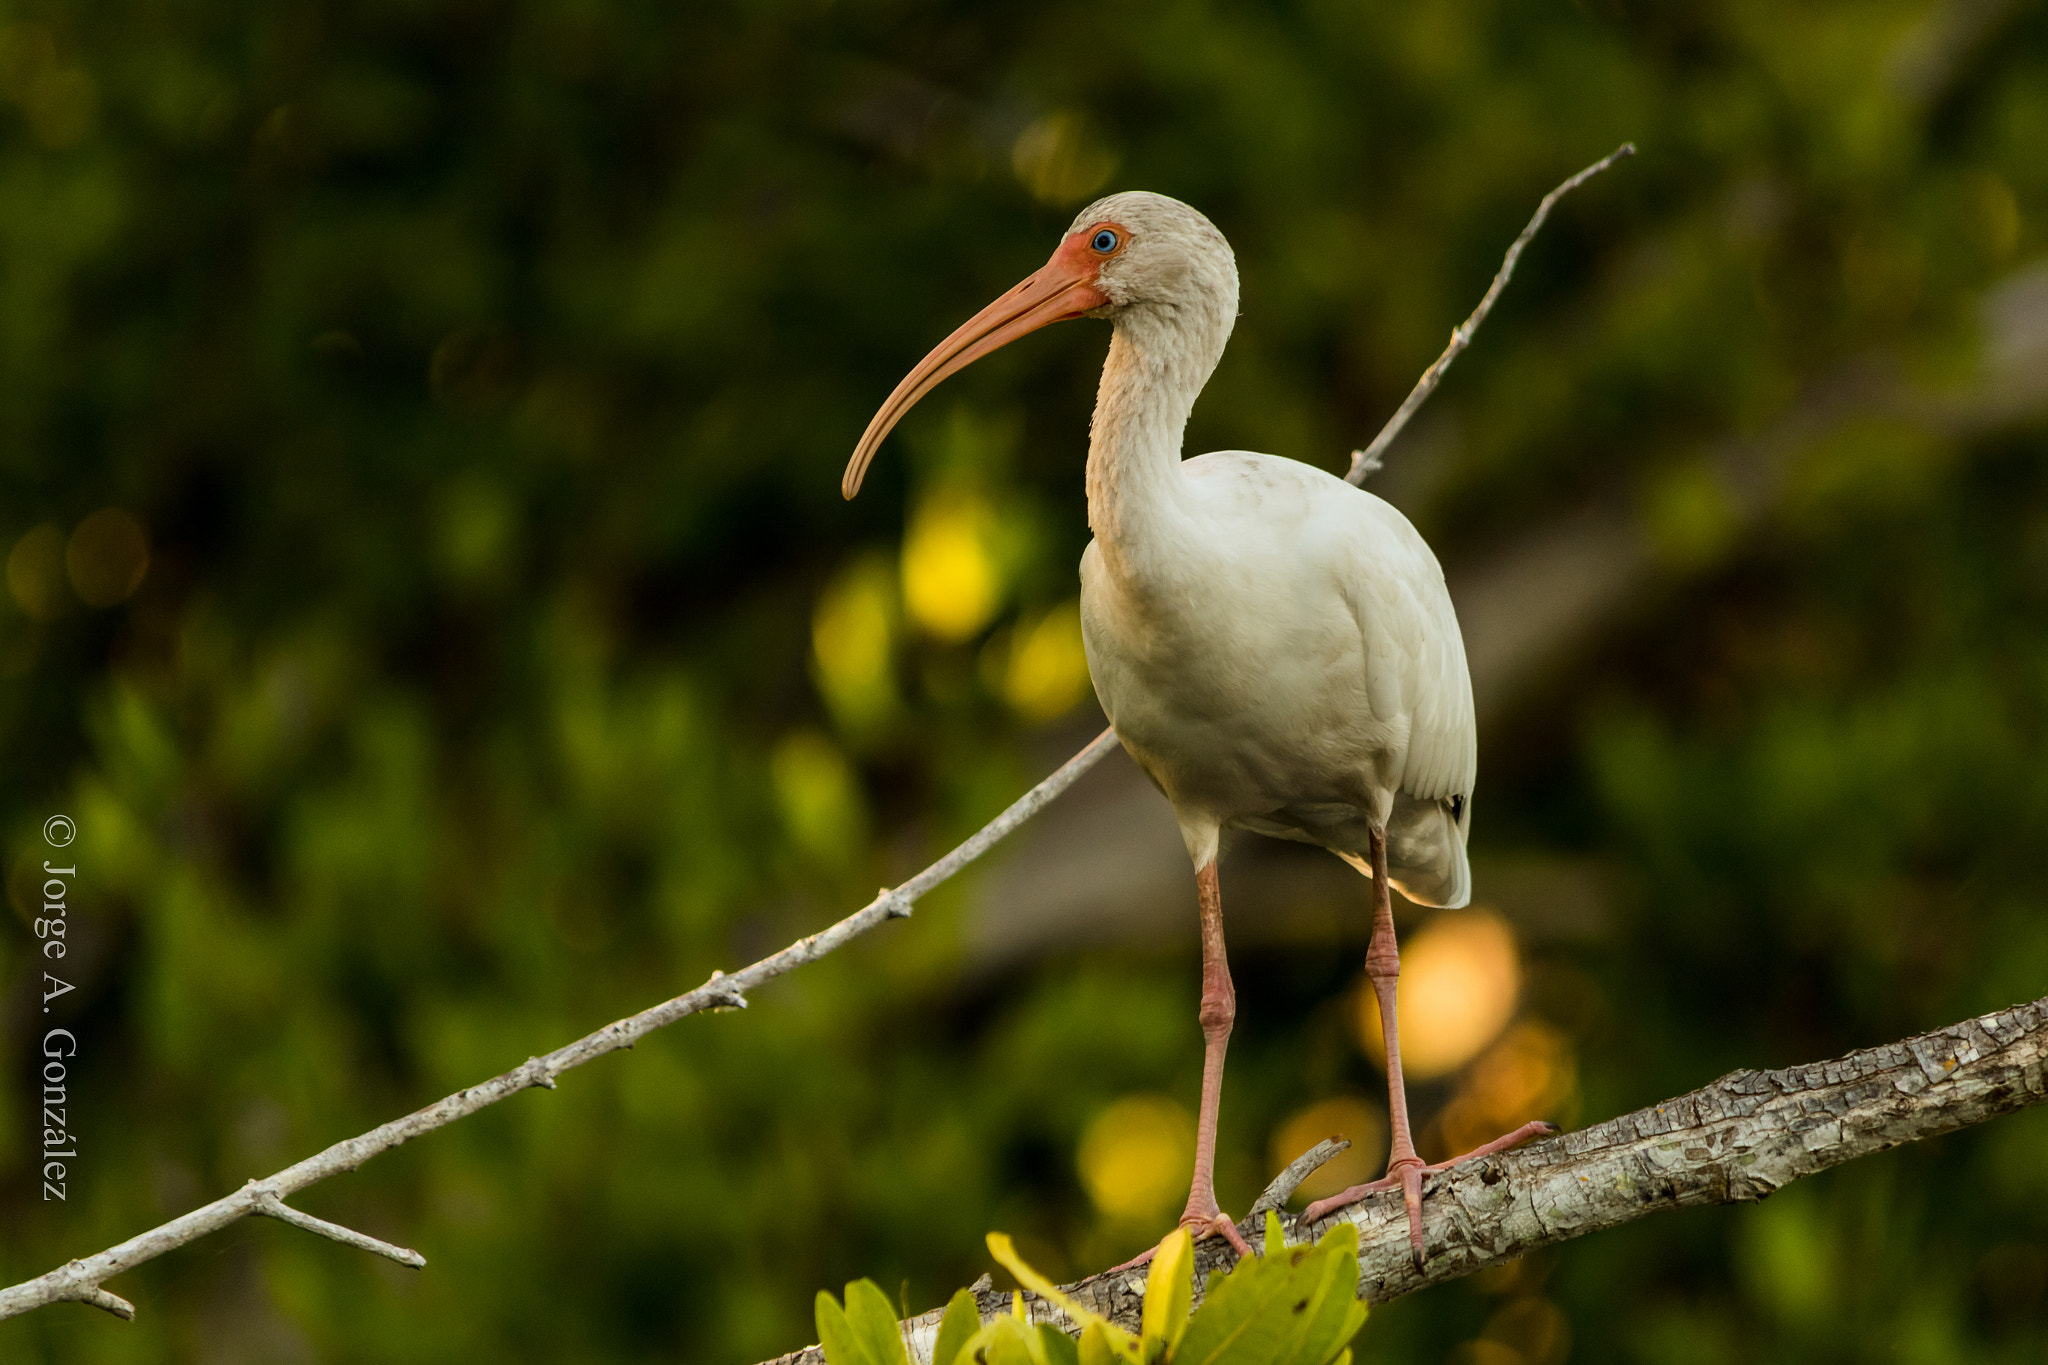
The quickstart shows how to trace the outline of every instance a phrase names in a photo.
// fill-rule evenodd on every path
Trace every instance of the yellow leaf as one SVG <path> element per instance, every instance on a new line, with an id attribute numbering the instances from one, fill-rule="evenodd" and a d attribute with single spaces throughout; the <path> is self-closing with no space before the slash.
<path id="1" fill-rule="evenodd" d="M 1119 1356 L 1135 1360 L 1137 1343 L 1131 1334 L 1089 1310 L 1065 1294 L 1047 1278 L 1022 1260 L 1008 1235 L 991 1231 L 985 1239 L 991 1255 L 1017 1278 L 1020 1284 L 1054 1304 L 1084 1330 L 1098 1324 L 1106 1334 L 1112 1347 Z M 1018 1317 L 1023 1317 L 1021 1294 L 1016 1301 Z"/>
<path id="2" fill-rule="evenodd" d="M 1156 1365 L 1171 1356 L 1186 1328 L 1192 1300 L 1192 1238 L 1185 1227 L 1178 1227 L 1160 1242 L 1148 1274 L 1142 1317 L 1141 1352 L 1146 1365 Z"/>

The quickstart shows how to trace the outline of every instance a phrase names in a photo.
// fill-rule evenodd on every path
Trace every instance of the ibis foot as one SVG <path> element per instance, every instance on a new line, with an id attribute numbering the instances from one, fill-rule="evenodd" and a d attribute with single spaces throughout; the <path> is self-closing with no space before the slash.
<path id="1" fill-rule="evenodd" d="M 1185 1214 L 1179 1224 L 1186 1228 L 1194 1240 L 1199 1241 L 1210 1236 L 1220 1235 L 1230 1244 L 1240 1257 L 1249 1257 L 1253 1254 L 1252 1249 L 1231 1218 L 1218 1210 L 1206 1216 L 1193 1213 Z"/>
<path id="2" fill-rule="evenodd" d="M 1560 1131 L 1556 1125 L 1543 1121 L 1532 1121 L 1509 1133 L 1451 1159 L 1431 1165 L 1412 1155 L 1393 1159 L 1386 1175 L 1376 1180 L 1357 1185 L 1309 1205 L 1303 1212 L 1304 1221 L 1312 1223 L 1373 1193 L 1398 1188 L 1402 1190 L 1407 1215 L 1412 1261 L 1419 1271 L 1426 1260 L 1421 1211 L 1421 1187 L 1424 1176 L 1443 1172 L 1461 1163 L 1507 1150 L 1534 1138 L 1551 1135 Z"/>
<path id="3" fill-rule="evenodd" d="M 1228 1241 L 1240 1257 L 1249 1257 L 1254 1253 L 1229 1216 L 1218 1211 L 1207 1215 L 1192 1213 L 1184 1215 L 1179 1225 L 1187 1229 L 1192 1239 L 1198 1241 L 1213 1235 L 1221 1235 Z M 1104 1273 L 1113 1274 L 1146 1265 L 1155 1258 L 1158 1250 L 1156 1244 L 1130 1260 L 1113 1267 Z"/>

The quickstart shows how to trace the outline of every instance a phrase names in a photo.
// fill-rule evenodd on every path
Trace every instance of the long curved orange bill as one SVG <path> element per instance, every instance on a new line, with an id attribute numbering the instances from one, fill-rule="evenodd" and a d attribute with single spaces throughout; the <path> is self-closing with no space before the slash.
<path id="1" fill-rule="evenodd" d="M 1086 257 L 1080 240 L 1071 239 L 1056 251 L 1046 266 L 998 298 L 949 335 L 900 382 L 870 422 L 849 463 L 842 480 L 842 495 L 850 500 L 858 493 L 869 464 L 883 439 L 910 408 L 946 378 L 1023 335 L 1054 322 L 1080 317 L 1110 302 L 1094 283 L 1098 263 Z"/>

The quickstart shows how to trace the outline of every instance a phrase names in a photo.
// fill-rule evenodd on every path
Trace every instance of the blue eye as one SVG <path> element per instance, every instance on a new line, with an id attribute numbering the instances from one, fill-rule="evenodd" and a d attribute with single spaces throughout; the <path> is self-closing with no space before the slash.
<path id="1" fill-rule="evenodd" d="M 1099 253 L 1108 254 L 1114 251 L 1119 243 L 1118 233 L 1108 229 L 1104 229 L 1097 232 L 1091 240 L 1091 247 Z"/>

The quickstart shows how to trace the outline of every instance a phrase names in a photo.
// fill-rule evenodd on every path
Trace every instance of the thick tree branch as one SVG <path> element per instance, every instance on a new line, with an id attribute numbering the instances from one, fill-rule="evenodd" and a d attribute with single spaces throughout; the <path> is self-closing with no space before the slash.
<path id="1" fill-rule="evenodd" d="M 323 1151 L 273 1175 L 120 1244 L 0 1291 L 0 1320 L 60 1301 L 84 1301 L 131 1320 L 134 1306 L 99 1287 L 104 1280 L 251 1215 L 269 1216 L 412 1266 L 425 1265 L 419 1254 L 289 1208 L 283 1201 L 298 1190 L 531 1087 L 554 1088 L 558 1074 L 605 1054 L 629 1046 L 646 1034 L 706 1009 L 747 1007 L 746 991 L 830 952 L 889 919 L 908 916 L 915 901 L 966 866 L 1046 805 L 1116 746 L 1114 731 L 1105 730 L 1070 760 L 969 839 L 909 881 L 827 929 L 731 975 L 716 973 L 701 987 L 609 1025 L 551 1053 Z M 1454 332 L 1452 344 L 1424 376 L 1369 449 L 1353 461 L 1353 483 L 1369 472 L 1483 321 L 1511 277 L 1519 256 L 1561 196 L 1634 149 L 1629 144 L 1553 189 L 1509 250 L 1500 271 L 1475 312 Z"/>
<path id="2" fill-rule="evenodd" d="M 1360 1226 L 1360 1297 L 1377 1303 L 1508 1261 L 1536 1249 L 1678 1207 L 1759 1201 L 1795 1179 L 1904 1143 L 1936 1136 L 2048 1100 L 2048 997 L 1907 1039 L 1819 1063 L 1773 1071 L 1737 1071 L 1685 1096 L 1432 1177 L 1425 1185 L 1424 1210 L 1429 1259 L 1420 1272 L 1411 1263 L 1400 1192 L 1384 1192 L 1312 1226 L 1289 1228 L 1289 1243 L 1313 1239 L 1341 1218 Z M 1077 1300 L 1134 1331 L 1140 1325 L 1146 1269 L 1093 1275 L 1064 1289 Z M 928 1365 L 941 1311 L 933 1310 L 901 1324 L 917 1365 Z M 1197 1244 L 1196 1287 L 1235 1258 L 1220 1238 Z M 1284 1171 L 1273 1187 L 1298 1185 L 1312 1159 L 1335 1154 L 1327 1142 Z M 1010 1309 L 1010 1294 L 975 1287 L 983 1318 Z M 825 1365 L 815 1345 L 766 1365 Z M 1030 1318 L 1067 1325 L 1058 1311 L 1027 1293 Z M 1247 1218 L 1244 1232 L 1261 1251 L 1263 1223 Z M 1272 1189 L 1252 1207 L 1267 1206 Z"/>

